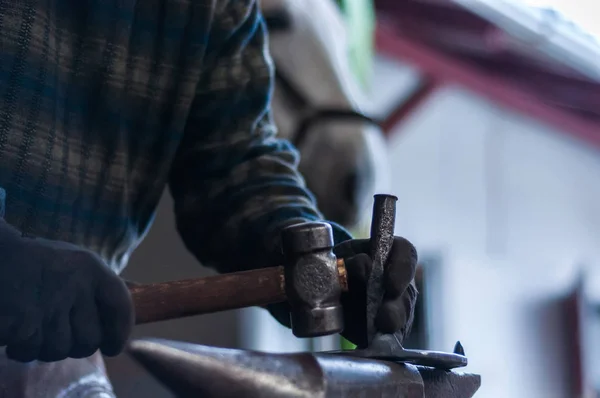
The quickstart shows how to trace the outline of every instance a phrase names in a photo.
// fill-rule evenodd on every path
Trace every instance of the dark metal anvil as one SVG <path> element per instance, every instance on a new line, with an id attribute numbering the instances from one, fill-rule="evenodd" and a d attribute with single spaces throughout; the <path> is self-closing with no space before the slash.
<path id="1" fill-rule="evenodd" d="M 159 339 L 143 339 L 130 342 L 129 352 L 143 367 L 179 397 L 194 397 L 295 398 L 364 397 L 399 398 L 471 398 L 480 387 L 481 380 L 479 375 L 470 374 L 386 361 L 325 353 L 310 353 L 276 354 L 211 347 Z"/>

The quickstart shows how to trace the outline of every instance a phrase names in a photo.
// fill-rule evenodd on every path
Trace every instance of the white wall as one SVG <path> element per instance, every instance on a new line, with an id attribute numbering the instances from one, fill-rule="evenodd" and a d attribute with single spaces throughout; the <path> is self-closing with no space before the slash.
<path id="1" fill-rule="evenodd" d="M 550 127 L 508 110 L 502 109 L 475 95 L 457 88 L 449 88 L 441 91 L 397 131 L 390 146 L 395 192 L 399 197 L 397 232 L 412 241 L 422 253 L 441 253 L 444 265 L 444 308 L 439 308 L 439 321 L 444 323 L 444 334 L 435 339 L 444 343 L 436 349 L 450 350 L 458 338 L 463 343 L 470 360 L 469 370 L 483 374 L 483 385 L 478 396 L 490 398 L 520 397 L 571 398 L 568 387 L 565 345 L 568 338 L 557 302 L 571 287 L 580 264 L 596 267 L 600 259 L 600 158 L 597 151 L 567 138 Z"/>

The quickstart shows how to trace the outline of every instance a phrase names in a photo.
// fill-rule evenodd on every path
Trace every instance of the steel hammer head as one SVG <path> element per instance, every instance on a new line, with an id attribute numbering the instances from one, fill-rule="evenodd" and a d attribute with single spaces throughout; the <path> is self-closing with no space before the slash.
<path id="1" fill-rule="evenodd" d="M 334 240 L 331 226 L 323 222 L 308 222 L 289 226 L 282 231 L 282 245 L 284 257 L 285 287 L 291 310 L 291 324 L 294 335 L 298 337 L 314 337 L 338 333 L 342 331 L 344 327 L 343 314 L 340 299 L 342 290 L 335 256 L 333 252 Z"/>

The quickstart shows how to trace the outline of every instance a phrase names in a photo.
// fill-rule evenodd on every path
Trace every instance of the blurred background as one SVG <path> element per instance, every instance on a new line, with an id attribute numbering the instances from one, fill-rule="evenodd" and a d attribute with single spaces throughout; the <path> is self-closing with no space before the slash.
<path id="1" fill-rule="evenodd" d="M 345 224 L 358 236 L 367 236 L 372 193 L 385 191 L 399 196 L 396 232 L 416 244 L 421 262 L 417 280 L 422 294 L 409 347 L 448 350 L 460 339 L 469 358 L 468 370 L 483 375 L 479 398 L 571 398 L 600 396 L 600 171 L 600 47 L 598 43 L 600 6 L 596 0 L 514 1 L 490 0 L 261 0 L 271 34 L 270 47 L 278 73 L 273 108 L 282 137 L 298 142 L 298 128 L 307 112 L 332 107 L 370 116 L 375 123 L 361 119 L 322 117 L 308 127 L 299 146 L 303 159 L 301 168 L 326 217 Z M 332 349 L 344 343 L 336 336 L 309 341 L 297 339 L 260 309 L 248 309 L 137 327 L 136 336 L 156 336 L 204 344 L 279 352 Z M 166 192 L 150 233 L 132 257 L 124 277 L 143 283 L 210 275 L 185 249 L 175 230 L 171 198 Z M 119 397 L 166 397 L 172 396 L 124 355 L 107 361 Z"/>

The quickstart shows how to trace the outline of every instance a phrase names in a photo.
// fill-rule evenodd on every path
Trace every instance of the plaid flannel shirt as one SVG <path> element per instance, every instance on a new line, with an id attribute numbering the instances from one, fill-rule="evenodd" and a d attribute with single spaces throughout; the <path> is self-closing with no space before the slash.
<path id="1" fill-rule="evenodd" d="M 272 86 L 272 65 L 267 49 L 265 26 L 255 0 L 0 0 L 0 186 L 6 190 L 6 220 L 25 234 L 72 242 L 99 253 L 114 270 L 119 272 L 151 224 L 158 202 L 167 185 L 174 198 L 178 230 L 186 245 L 202 263 L 225 272 L 270 265 L 277 250 L 279 228 L 291 223 L 322 218 L 297 169 L 298 153 L 287 141 L 277 139 L 269 109 Z M 334 226 L 339 240 L 350 238 L 342 228 Z"/>

